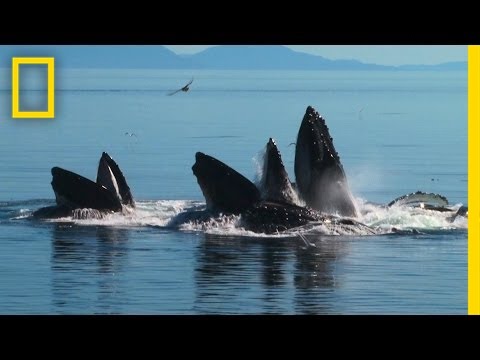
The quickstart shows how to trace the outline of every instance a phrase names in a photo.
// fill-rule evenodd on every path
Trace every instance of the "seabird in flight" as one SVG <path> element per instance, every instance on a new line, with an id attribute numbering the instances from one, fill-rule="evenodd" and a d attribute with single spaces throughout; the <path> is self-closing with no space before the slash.
<path id="1" fill-rule="evenodd" d="M 174 95 L 175 94 L 181 91 L 185 92 L 189 91 L 189 87 L 193 82 L 193 76 L 189 83 L 180 89 L 179 89 L 168 94 L 168 96 Z"/>

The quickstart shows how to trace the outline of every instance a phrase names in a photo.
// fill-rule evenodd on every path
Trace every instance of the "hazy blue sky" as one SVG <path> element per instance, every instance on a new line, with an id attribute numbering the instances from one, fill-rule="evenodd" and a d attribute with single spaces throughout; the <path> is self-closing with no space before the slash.
<path id="1" fill-rule="evenodd" d="M 286 45 L 296 51 L 300 51 L 316 55 L 320 55 L 330 59 L 355 59 L 364 62 L 386 65 L 421 64 L 436 64 L 444 62 L 457 61 L 467 61 L 467 46 L 449 45 L 442 46 L 436 45 L 378 45 L 374 46 L 368 45 L 351 45 L 347 46 L 341 45 Z M 167 45 L 165 46 L 178 54 L 190 54 L 198 52 L 214 45 Z"/>

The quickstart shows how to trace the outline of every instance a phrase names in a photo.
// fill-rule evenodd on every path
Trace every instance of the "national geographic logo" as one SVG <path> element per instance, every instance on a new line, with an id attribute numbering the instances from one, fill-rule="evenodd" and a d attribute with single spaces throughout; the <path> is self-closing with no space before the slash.
<path id="1" fill-rule="evenodd" d="M 54 57 L 14 57 L 12 60 L 12 118 L 54 118 Z M 36 110 L 30 111 L 20 111 L 20 84 L 19 79 L 21 75 L 20 72 L 20 65 L 47 65 L 47 107 L 45 111 L 40 111 Z"/>

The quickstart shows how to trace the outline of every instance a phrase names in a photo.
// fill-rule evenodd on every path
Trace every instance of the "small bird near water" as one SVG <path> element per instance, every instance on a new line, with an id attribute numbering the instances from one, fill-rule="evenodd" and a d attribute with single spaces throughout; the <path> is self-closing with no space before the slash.
<path id="1" fill-rule="evenodd" d="M 189 87 L 193 82 L 193 76 L 192 78 L 188 84 L 187 84 L 183 87 L 168 94 L 168 96 L 171 96 L 181 91 L 185 92 L 189 91 Z"/>

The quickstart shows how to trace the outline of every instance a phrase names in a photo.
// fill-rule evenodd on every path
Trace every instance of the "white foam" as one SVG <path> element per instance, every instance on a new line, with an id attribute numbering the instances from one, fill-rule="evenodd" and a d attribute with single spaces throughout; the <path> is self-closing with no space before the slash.
<path id="1" fill-rule="evenodd" d="M 125 227 L 135 227 L 150 226 L 163 227 L 167 226 L 171 219 L 186 209 L 195 207 L 202 203 L 193 201 L 183 200 L 160 200 L 156 201 L 136 201 L 136 208 L 131 208 L 125 207 L 121 213 L 111 213 L 98 216 L 93 212 L 91 217 L 85 216 L 74 216 L 51 220 L 61 222 L 73 222 L 80 225 L 99 225 Z M 80 211 L 83 215 L 87 215 L 90 209 L 81 209 Z"/>
<path id="2" fill-rule="evenodd" d="M 254 165 L 255 173 L 253 182 L 254 182 L 258 189 L 262 187 L 262 182 L 264 169 L 264 165 L 266 153 L 266 147 L 263 147 L 262 149 L 258 151 L 256 155 L 252 158 L 252 161 Z"/>
<path id="3" fill-rule="evenodd" d="M 240 216 L 227 215 L 204 219 L 200 216 L 205 208 L 205 202 L 186 200 L 158 200 L 154 201 L 136 201 L 136 208 L 125 208 L 122 213 L 99 214 L 98 211 L 87 209 L 77 210 L 73 217 L 49 220 L 55 222 L 72 222 L 79 225 L 90 226 L 141 227 L 147 226 L 176 228 L 182 231 L 203 233 L 228 236 L 267 237 L 285 237 L 298 236 L 299 233 L 306 234 L 339 235 L 372 235 L 369 229 L 354 225 L 336 225 L 334 221 L 328 224 L 320 223 L 313 223 L 273 235 L 260 234 L 249 231 L 242 227 Z M 394 228 L 398 230 L 431 230 L 468 229 L 468 219 L 459 215 L 452 223 L 451 217 L 462 204 L 458 204 L 453 207 L 453 212 L 440 212 L 404 206 L 397 206 L 387 207 L 369 203 L 362 199 L 357 199 L 357 203 L 361 213 L 358 221 L 376 229 L 381 233 L 387 233 L 392 232 Z M 25 209 L 21 208 L 14 219 L 22 219 L 31 215 L 32 209 Z"/>
<path id="4" fill-rule="evenodd" d="M 18 220 L 27 218 L 31 216 L 32 212 L 31 210 L 26 208 L 23 208 L 19 210 L 19 215 L 16 216 L 11 219 L 15 220 Z"/>

